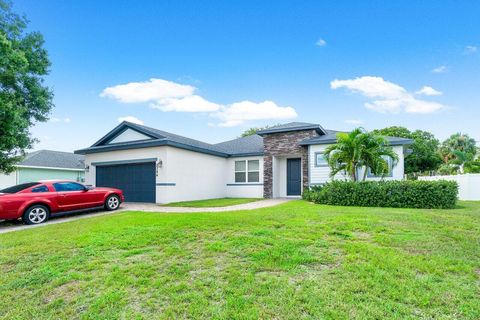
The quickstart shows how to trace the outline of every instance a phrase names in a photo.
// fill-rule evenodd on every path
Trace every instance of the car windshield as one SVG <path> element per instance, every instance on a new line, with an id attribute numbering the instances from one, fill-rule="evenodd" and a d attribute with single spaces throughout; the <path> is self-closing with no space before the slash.
<path id="1" fill-rule="evenodd" d="M 17 185 L 0 190 L 0 193 L 6 193 L 11 194 L 19 192 L 29 188 L 37 185 L 41 183 L 38 182 L 29 182 L 31 183 L 26 183 Z"/>

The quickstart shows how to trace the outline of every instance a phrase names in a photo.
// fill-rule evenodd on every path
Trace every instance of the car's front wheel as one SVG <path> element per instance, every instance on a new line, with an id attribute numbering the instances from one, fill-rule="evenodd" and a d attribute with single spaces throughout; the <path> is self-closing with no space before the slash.
<path id="1" fill-rule="evenodd" d="M 117 210 L 120 206 L 120 198 L 116 195 L 111 195 L 109 196 L 108 196 L 105 202 L 105 209 L 109 211 Z"/>
<path id="2" fill-rule="evenodd" d="M 42 205 L 33 205 L 27 209 L 22 217 L 23 222 L 28 225 L 39 224 L 44 222 L 48 220 L 50 213 L 49 209 L 46 206 Z"/>

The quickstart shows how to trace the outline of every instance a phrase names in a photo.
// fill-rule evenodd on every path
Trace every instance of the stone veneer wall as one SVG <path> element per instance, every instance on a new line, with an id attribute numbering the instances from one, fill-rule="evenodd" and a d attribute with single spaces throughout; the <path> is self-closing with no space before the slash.
<path id="1" fill-rule="evenodd" d="M 273 156 L 283 156 L 297 154 L 301 155 L 303 185 L 304 189 L 308 187 L 308 147 L 298 145 L 299 142 L 307 138 L 318 136 L 318 133 L 314 130 L 305 130 L 301 131 L 295 131 L 270 134 L 263 136 L 264 148 L 264 198 L 273 198 Z"/>

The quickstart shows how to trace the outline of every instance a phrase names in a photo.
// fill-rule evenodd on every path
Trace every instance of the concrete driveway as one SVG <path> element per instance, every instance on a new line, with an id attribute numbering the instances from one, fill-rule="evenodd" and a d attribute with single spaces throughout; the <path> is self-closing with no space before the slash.
<path id="1" fill-rule="evenodd" d="M 127 211 L 137 211 L 163 213 L 184 213 L 207 212 L 221 212 L 245 210 L 251 210 L 274 206 L 293 200 L 291 199 L 266 199 L 264 200 L 237 205 L 224 207 L 204 208 L 171 207 L 156 205 L 158 204 L 132 203 L 123 203 L 120 209 L 115 211 L 99 211 L 80 213 L 58 217 L 53 217 L 45 223 L 37 225 L 24 225 L 21 220 L 13 221 L 4 221 L 0 220 L 0 234 L 5 233 L 33 228 L 41 227 L 53 224 L 63 223 L 77 220 L 84 219 Z"/>

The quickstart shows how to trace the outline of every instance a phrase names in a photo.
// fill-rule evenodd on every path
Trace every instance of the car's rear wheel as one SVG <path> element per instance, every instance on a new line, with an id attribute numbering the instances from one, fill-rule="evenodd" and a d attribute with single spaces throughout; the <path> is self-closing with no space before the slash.
<path id="1" fill-rule="evenodd" d="M 44 222 L 48 220 L 50 213 L 49 209 L 46 206 L 42 205 L 33 205 L 27 209 L 22 217 L 23 222 L 28 225 L 39 224 Z"/>
<path id="2" fill-rule="evenodd" d="M 105 202 L 105 209 L 109 211 L 117 210 L 120 206 L 120 198 L 116 195 L 111 195 L 109 196 L 108 196 Z"/>

